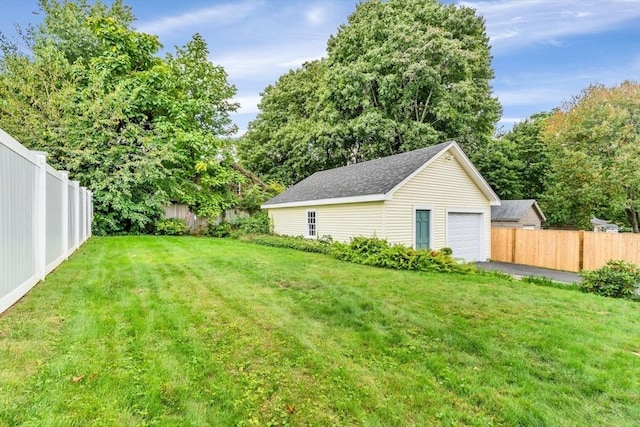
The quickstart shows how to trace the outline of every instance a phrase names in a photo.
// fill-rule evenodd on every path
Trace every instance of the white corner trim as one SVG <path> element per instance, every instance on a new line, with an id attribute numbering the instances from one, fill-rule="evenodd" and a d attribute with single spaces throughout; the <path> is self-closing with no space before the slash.
<path id="1" fill-rule="evenodd" d="M 348 197 L 325 199 L 290 202 L 274 204 L 266 204 L 261 205 L 261 209 L 273 209 L 297 207 L 316 206 L 323 205 L 342 204 L 357 203 L 381 201 L 387 200 L 386 195 L 384 194 L 374 194 L 370 195 Z"/>

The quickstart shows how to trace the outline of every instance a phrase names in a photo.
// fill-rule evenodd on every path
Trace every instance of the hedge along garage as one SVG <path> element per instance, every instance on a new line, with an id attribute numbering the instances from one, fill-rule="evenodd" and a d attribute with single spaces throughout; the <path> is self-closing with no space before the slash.
<path id="1" fill-rule="evenodd" d="M 334 240 L 346 242 L 352 237 L 360 236 L 384 238 L 393 244 L 402 244 L 409 247 L 438 249 L 447 246 L 452 248 L 454 256 L 467 261 L 486 260 L 490 258 L 491 220 L 491 206 L 500 205 L 499 199 L 456 142 L 452 141 L 421 149 L 316 173 L 263 204 L 262 208 L 267 209 L 276 234 L 316 238 L 330 235 Z"/>

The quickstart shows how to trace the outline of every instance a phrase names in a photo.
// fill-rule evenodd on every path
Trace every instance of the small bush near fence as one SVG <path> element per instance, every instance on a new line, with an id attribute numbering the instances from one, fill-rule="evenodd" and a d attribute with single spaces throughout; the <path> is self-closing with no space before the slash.
<path id="1" fill-rule="evenodd" d="M 236 217 L 232 224 L 235 229 L 237 229 L 242 234 L 266 234 L 270 233 L 270 220 L 267 211 L 263 211 L 254 214 L 248 217 Z"/>
<path id="2" fill-rule="evenodd" d="M 267 212 L 259 212 L 247 217 L 238 216 L 231 222 L 222 221 L 218 224 L 214 223 L 208 223 L 206 234 L 209 236 L 222 238 L 227 237 L 237 237 L 248 234 L 266 234 L 270 233 L 270 221 Z"/>
<path id="3" fill-rule="evenodd" d="M 610 260 L 601 268 L 594 270 L 584 270 L 580 274 L 584 280 L 578 285 L 585 292 L 593 293 L 604 296 L 618 298 L 631 298 L 637 296 L 637 291 L 640 287 L 640 267 L 632 263 L 621 260 Z"/>
<path id="4" fill-rule="evenodd" d="M 185 219 L 172 218 L 167 219 L 161 219 L 156 221 L 154 225 L 155 231 L 153 232 L 157 235 L 182 235 L 186 234 L 187 230 L 187 225 Z"/>
<path id="5" fill-rule="evenodd" d="M 451 255 L 450 249 L 444 247 L 442 251 L 426 250 L 417 250 L 401 245 L 390 245 L 385 239 L 356 237 L 348 244 L 336 242 L 332 248 L 332 255 L 339 259 L 356 263 L 394 269 L 443 272 L 451 272 L 468 273 L 476 270 L 471 264 L 459 264 Z"/>

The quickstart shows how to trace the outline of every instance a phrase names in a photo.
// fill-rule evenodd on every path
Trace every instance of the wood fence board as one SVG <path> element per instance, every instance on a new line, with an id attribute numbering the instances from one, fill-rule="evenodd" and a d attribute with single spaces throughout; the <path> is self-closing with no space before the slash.
<path id="1" fill-rule="evenodd" d="M 574 272 L 580 271 L 581 265 L 583 269 L 592 269 L 599 268 L 611 259 L 620 259 L 640 265 L 640 235 L 627 233 L 600 233 L 580 231 L 552 230 L 535 230 L 492 228 L 492 261 L 508 262 Z"/>
<path id="2" fill-rule="evenodd" d="M 493 260 L 503 262 L 513 262 L 513 252 L 512 250 L 514 229 L 504 228 L 492 228 L 491 254 Z"/>

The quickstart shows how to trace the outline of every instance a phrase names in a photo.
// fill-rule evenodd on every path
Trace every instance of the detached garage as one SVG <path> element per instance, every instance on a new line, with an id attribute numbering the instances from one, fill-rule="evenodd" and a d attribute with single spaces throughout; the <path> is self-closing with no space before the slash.
<path id="1" fill-rule="evenodd" d="M 453 251 L 453 256 L 468 261 L 483 261 L 490 258 L 491 218 L 491 206 L 500 205 L 500 200 L 457 144 L 452 141 L 396 155 L 315 173 L 262 205 L 268 211 L 276 234 L 316 238 L 330 235 L 334 240 L 348 242 L 351 237 L 360 236 L 384 238 L 393 244 L 399 244 L 419 249 L 439 249 L 449 246 Z"/>

